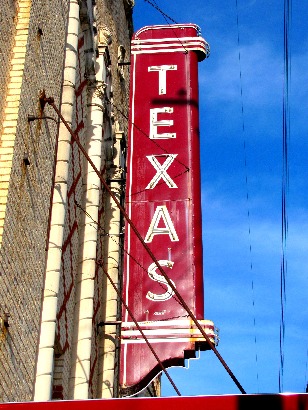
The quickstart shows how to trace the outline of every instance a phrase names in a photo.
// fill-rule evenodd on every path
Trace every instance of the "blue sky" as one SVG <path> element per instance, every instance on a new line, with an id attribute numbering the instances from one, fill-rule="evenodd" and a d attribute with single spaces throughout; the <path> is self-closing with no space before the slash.
<path id="1" fill-rule="evenodd" d="M 211 319 L 220 330 L 219 351 L 247 393 L 277 393 L 280 358 L 279 347 L 280 301 L 282 149 L 283 53 L 283 0 L 238 0 L 238 12 L 240 45 L 238 39 L 236 1 L 178 0 L 156 0 L 157 6 L 179 23 L 196 23 L 201 27 L 202 35 L 211 45 L 211 57 L 199 64 L 199 80 L 201 136 L 203 230 L 205 303 L 205 319 Z M 284 391 L 304 392 L 308 377 L 307 362 L 308 339 L 307 335 L 308 235 L 308 128 L 307 117 L 308 51 L 307 4 L 295 0 L 293 4 L 291 28 L 291 59 L 290 106 L 291 130 L 289 144 L 289 163 L 290 181 L 288 197 L 288 213 L 289 227 L 286 253 L 288 262 L 284 377 L 283 381 Z M 180 368 L 170 369 L 170 373 L 182 395 L 235 394 L 240 392 L 212 352 L 203 352 L 200 359 L 190 361 L 188 370 Z M 163 16 L 144 0 L 135 0 L 134 18 L 135 31 L 146 25 L 165 24 Z M 162 394 L 167 396 L 176 394 L 164 376 Z M 245 132 L 241 131 L 244 120 Z M 242 102 L 245 111 L 242 117 Z"/>

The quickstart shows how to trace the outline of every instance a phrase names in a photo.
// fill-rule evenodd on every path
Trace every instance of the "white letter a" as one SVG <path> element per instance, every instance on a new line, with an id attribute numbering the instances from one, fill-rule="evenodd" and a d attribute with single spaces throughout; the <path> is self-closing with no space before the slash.
<path id="1" fill-rule="evenodd" d="M 166 206 L 162 205 L 163 206 L 157 206 L 153 217 L 148 231 L 145 238 L 146 243 L 152 242 L 154 235 L 168 234 L 172 242 L 179 241 L 179 239 L 173 224 Z M 166 226 L 162 227 L 158 226 L 162 218 L 165 225 Z"/>

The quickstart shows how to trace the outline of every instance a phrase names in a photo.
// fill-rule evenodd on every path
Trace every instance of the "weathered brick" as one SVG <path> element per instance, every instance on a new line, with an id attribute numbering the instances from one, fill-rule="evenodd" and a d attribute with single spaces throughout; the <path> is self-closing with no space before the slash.
<path id="1" fill-rule="evenodd" d="M 5 119 L 0 130 L 0 245 L 1 269 L 5 270 L 5 279 L 0 282 L 0 295 L 7 294 L 5 303 L 11 313 L 14 326 L 9 329 L 13 350 L 8 352 L 8 345 L 0 344 L 0 378 L 6 380 L 9 373 L 12 383 L 0 401 L 28 401 L 32 399 L 40 318 L 41 297 L 46 259 L 46 239 L 48 235 L 48 224 L 50 200 L 53 177 L 57 126 L 51 121 L 37 121 L 27 124 L 27 114 L 40 115 L 38 96 L 40 90 L 46 89 L 59 106 L 63 73 L 66 28 L 69 5 L 68 0 L 52 2 L 42 2 L 27 0 L 19 0 L 19 15 L 17 20 L 11 8 L 12 0 L 1 0 L 1 10 L 10 22 L 4 27 L 7 39 L 0 39 L 0 48 L 5 45 L 7 53 L 0 68 L 0 93 L 8 98 L 0 98 L 0 117 Z M 79 261 L 80 228 L 83 216 L 82 212 L 76 209 L 75 201 L 82 204 L 84 186 L 82 173 L 85 164 L 76 145 L 72 143 L 72 154 L 69 161 L 68 198 L 68 210 L 65 217 L 63 261 L 58 306 L 64 313 L 58 316 L 57 337 L 61 348 L 67 348 L 55 367 L 55 385 L 61 385 L 62 391 L 55 389 L 55 393 L 63 395 L 64 399 L 70 398 L 69 379 L 72 367 L 71 356 L 71 347 L 74 328 L 75 286 Z M 115 33 L 110 50 L 112 61 L 114 97 L 115 103 L 125 110 L 127 106 L 127 96 L 123 86 L 118 80 L 116 69 L 118 44 L 123 44 L 129 51 L 129 39 L 123 3 L 98 0 L 100 24 L 115 27 Z M 74 110 L 72 126 L 75 130 L 82 123 L 87 124 L 87 85 L 85 85 L 74 101 L 70 101 Z M 79 49 L 76 91 L 85 79 L 85 58 L 84 47 Z M 96 396 L 98 384 L 98 368 L 94 366 L 91 381 L 91 395 Z M 95 303 L 99 302 L 102 280 L 101 275 L 97 280 L 95 291 Z M 82 144 L 86 145 L 86 124 L 79 133 Z M 31 166 L 26 167 L 23 163 L 26 146 Z M 115 118 L 125 131 L 125 122 L 119 114 L 115 113 Z M 44 114 L 56 117 L 50 106 L 45 106 Z M 44 33 L 39 41 L 36 35 L 39 26 Z M 92 349 L 95 353 L 97 339 L 93 338 Z M 103 252 L 103 238 L 98 246 L 99 252 Z M 17 114 L 20 106 L 20 116 L 17 122 Z M 16 32 L 13 25 L 17 21 Z M 80 38 L 84 35 L 80 30 Z"/>
<path id="2" fill-rule="evenodd" d="M 15 139 L 10 140 L 6 140 L 4 139 L 0 141 L 0 153 L 3 154 L 11 154 L 11 156 L 13 156 L 13 152 L 15 143 Z"/>
<path id="3" fill-rule="evenodd" d="M 5 181 L 7 182 L 0 182 L 0 191 L 3 190 L 7 190 L 9 186 L 9 181 Z M 3 211 L 1 208 L 0 206 L 0 211 Z M 0 194 L 1 196 L 1 192 Z"/>
<path id="4" fill-rule="evenodd" d="M 1 175 L 1 172 L 0 175 L 0 183 L 3 182 L 9 182 L 10 178 L 10 176 L 6 175 Z"/>
<path id="5" fill-rule="evenodd" d="M 25 37 L 27 40 L 28 34 L 28 29 L 26 29 L 16 28 L 17 33 L 18 37 L 19 39 L 19 37 L 23 39 L 24 41 Z"/>
<path id="6" fill-rule="evenodd" d="M 14 108 L 19 107 L 19 101 L 16 97 L 15 100 L 9 100 L 7 99 L 6 103 L 6 107 L 9 108 Z"/>
<path id="7" fill-rule="evenodd" d="M 3 133 L 1 139 L 2 143 L 4 141 L 14 141 L 16 137 L 16 135 L 15 134 L 10 132 L 5 132 L 9 130 L 10 129 L 6 129 L 2 131 L 4 132 Z"/>
<path id="8" fill-rule="evenodd" d="M 3 147 L 3 145 L 0 149 L 0 154 L 3 155 L 13 155 L 13 147 Z"/>
<path id="9" fill-rule="evenodd" d="M 22 64 L 13 64 L 12 69 L 12 70 L 17 71 L 18 71 L 22 72 L 24 68 L 24 65 Z"/>
<path id="10" fill-rule="evenodd" d="M 29 23 L 27 21 L 21 20 L 23 21 L 18 21 L 17 25 L 16 26 L 16 30 L 28 30 L 29 26 Z"/>
<path id="11" fill-rule="evenodd" d="M 0 175 L 9 175 L 11 172 L 11 167 L 8 167 L 7 168 L 6 163 L 2 164 L 1 165 Z"/>
<path id="12" fill-rule="evenodd" d="M 26 51 L 26 44 L 28 43 L 24 42 L 17 42 L 13 49 L 13 53 L 15 54 L 16 53 L 20 53 L 24 55 L 25 55 Z"/>
<path id="13" fill-rule="evenodd" d="M 9 114 L 14 114 L 14 118 L 17 118 L 17 116 L 19 108 L 19 104 L 18 103 L 16 107 L 7 105 L 5 109 L 5 115 L 7 116 Z"/>
<path id="14" fill-rule="evenodd" d="M 7 95 L 6 100 L 7 105 L 10 102 L 19 102 L 20 100 L 20 96 L 18 95 Z M 19 74 L 20 76 L 20 73 Z"/>
<path id="15" fill-rule="evenodd" d="M 9 120 L 5 119 L 3 122 L 3 129 L 7 128 L 7 129 L 11 130 L 14 129 L 15 131 L 17 124 L 17 119 L 13 120 Z"/>
<path id="16" fill-rule="evenodd" d="M 21 32 L 19 30 L 17 37 L 15 37 L 16 39 L 15 46 L 14 44 L 13 51 L 15 47 L 25 47 L 27 45 L 28 41 L 28 37 L 29 33 L 22 35 L 18 34 Z"/>
<path id="17" fill-rule="evenodd" d="M 10 164 L 9 166 L 13 165 L 11 164 L 12 158 L 12 154 L 3 154 L 1 151 L 2 151 L 0 147 L 0 160 L 1 167 L 5 166 L 5 165 L 9 160 Z"/>
<path id="18" fill-rule="evenodd" d="M 27 21 L 29 19 L 30 13 L 28 9 L 20 9 L 19 13 L 18 14 L 18 20 L 22 22 L 25 21 Z"/>
<path id="19" fill-rule="evenodd" d="M 21 75 L 17 76 L 18 75 L 14 75 L 10 76 L 10 82 L 13 83 L 21 83 L 22 81 L 22 77 Z"/>
<path id="20" fill-rule="evenodd" d="M 13 113 L 7 113 L 6 112 L 5 117 L 7 121 L 12 121 L 16 119 L 17 117 L 17 112 Z"/>
<path id="21" fill-rule="evenodd" d="M 0 204 L 3 204 L 1 205 L 6 204 L 7 204 L 7 196 L 6 195 L 2 195 L 1 197 L 0 195 Z"/>

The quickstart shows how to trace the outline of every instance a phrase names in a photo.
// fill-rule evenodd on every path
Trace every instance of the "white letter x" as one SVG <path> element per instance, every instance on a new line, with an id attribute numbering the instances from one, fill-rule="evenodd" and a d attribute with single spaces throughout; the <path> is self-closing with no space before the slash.
<path id="1" fill-rule="evenodd" d="M 171 178 L 166 172 L 178 154 L 163 154 L 161 155 L 153 155 L 147 156 L 148 159 L 157 171 L 156 175 L 155 175 L 147 186 L 146 189 L 153 189 L 158 183 L 161 178 L 165 181 L 169 188 L 178 188 L 174 181 Z M 167 157 L 167 158 L 163 164 L 161 165 L 157 159 L 155 158 L 158 157 L 163 157 Z"/>

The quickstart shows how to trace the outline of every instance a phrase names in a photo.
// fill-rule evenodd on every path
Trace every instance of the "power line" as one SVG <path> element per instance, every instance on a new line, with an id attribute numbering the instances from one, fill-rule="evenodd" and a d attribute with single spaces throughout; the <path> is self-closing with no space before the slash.
<path id="1" fill-rule="evenodd" d="M 130 257 L 144 272 L 148 274 L 148 270 L 130 253 L 127 250 L 122 243 L 116 241 L 114 237 L 113 236 L 115 235 L 110 235 L 99 222 L 95 221 L 89 213 L 75 200 L 75 204 L 87 217 L 91 219 L 94 224 L 98 226 L 96 228 L 91 224 L 97 231 L 100 230 L 102 231 L 104 235 L 108 236 L 114 243 L 122 249 L 124 253 Z M 166 319 L 161 319 L 155 321 L 158 321 L 169 320 L 179 318 L 188 317 L 188 315 L 183 315 L 179 316 Z M 177 298 L 176 295 L 172 294 L 172 298 L 179 304 L 182 306 L 180 302 Z M 166 291 L 165 287 L 159 282 L 157 282 L 157 285 L 161 287 L 164 291 Z"/>
<path id="2" fill-rule="evenodd" d="M 107 98 L 105 97 L 107 102 L 115 108 L 123 117 L 127 122 L 132 124 L 134 128 L 135 128 L 143 135 L 147 138 L 167 155 L 171 155 L 167 150 L 158 143 L 155 139 L 151 139 L 149 135 L 135 123 L 129 120 L 128 116 L 119 108 L 111 101 Z M 185 173 L 190 171 L 190 168 L 181 161 L 176 157 L 174 157 L 174 161 L 178 163 L 185 168 L 184 171 L 181 172 L 174 176 L 172 174 L 172 179 L 175 179 L 185 174 Z M 130 194 L 130 197 L 134 196 L 146 191 L 146 187 L 145 189 L 134 192 Z M 159 185 L 164 184 L 163 180 L 162 182 L 158 182 L 157 185 Z"/>
<path id="3" fill-rule="evenodd" d="M 169 16 L 165 13 L 164 13 L 162 9 L 159 8 L 155 0 L 153 0 L 153 2 L 149 0 L 143 0 L 149 4 L 163 15 L 163 16 L 168 24 L 170 24 L 166 19 L 167 19 L 174 23 L 174 24 L 178 24 L 173 18 Z"/>
<path id="4" fill-rule="evenodd" d="M 98 92 L 102 94 L 102 98 L 104 98 L 106 102 L 115 108 L 122 116 L 127 122 L 129 124 L 130 124 L 137 130 L 145 137 L 155 145 L 162 151 L 166 154 L 168 155 L 172 155 L 172 154 L 158 143 L 155 139 L 151 139 L 149 135 L 140 127 L 135 123 L 131 121 L 130 120 L 128 116 L 113 102 L 104 94 L 102 92 L 100 88 L 93 82 L 89 80 L 92 86 L 94 86 Z M 184 170 L 176 175 L 174 177 L 172 174 L 172 178 L 175 179 L 190 171 L 190 168 L 176 157 L 174 157 L 174 162 L 176 162 L 182 166 L 183 166 Z M 135 196 L 147 190 L 145 189 L 138 191 L 133 193 L 132 192 L 130 196 Z M 162 184 L 165 182 L 160 182 L 156 184 L 158 185 Z"/>
<path id="5" fill-rule="evenodd" d="M 288 225 L 288 203 L 289 181 L 289 171 L 288 148 L 290 133 L 290 117 L 289 94 L 291 70 L 290 35 L 290 25 L 292 1 L 290 0 L 284 0 L 284 73 L 283 96 L 282 130 L 282 184 L 281 188 L 282 192 L 281 205 L 281 215 L 282 219 L 281 224 L 281 256 L 280 279 L 280 302 L 281 312 L 279 336 L 280 357 L 279 378 L 279 392 L 283 392 L 284 364 L 285 323 L 286 295 L 287 260 L 287 247 Z"/>
<path id="6" fill-rule="evenodd" d="M 244 111 L 243 92 L 242 75 L 241 60 L 240 43 L 239 20 L 238 4 L 238 0 L 236 0 L 236 9 L 237 35 L 238 55 L 239 65 L 240 88 L 241 104 L 242 131 L 243 139 L 244 163 L 245 177 L 246 197 L 247 213 L 248 227 L 249 249 L 250 262 L 251 284 L 252 299 L 253 317 L 254 336 L 255 352 L 256 373 L 257 385 L 259 392 L 259 383 L 258 360 L 257 340 L 256 329 L 255 299 L 255 287 L 253 271 L 252 254 L 251 234 L 250 211 L 249 183 L 248 178 L 247 153 L 245 133 L 245 120 Z"/>
<path id="7" fill-rule="evenodd" d="M 163 372 L 164 372 L 174 389 L 178 395 L 178 396 L 182 396 L 168 372 L 159 358 L 145 334 L 136 319 L 128 305 L 126 303 L 121 293 L 118 289 L 110 276 L 107 271 L 102 262 L 98 262 L 98 264 L 102 269 L 104 273 L 107 277 L 111 284 L 113 288 L 117 294 L 128 313 L 131 317 L 136 326 L 146 343 L 149 348 L 156 359 Z"/>
<path id="8" fill-rule="evenodd" d="M 135 128 L 143 135 L 147 138 L 155 145 L 164 152 L 169 155 L 171 155 L 167 150 L 158 143 L 155 139 L 151 139 L 149 135 L 135 123 L 130 121 L 127 115 L 111 101 L 109 99 L 105 97 L 106 101 L 116 109 L 127 121 L 129 123 Z M 190 168 L 178 159 L 175 156 L 174 161 L 177 162 L 185 168 L 185 172 L 189 172 Z"/>
<path id="9" fill-rule="evenodd" d="M 153 2 L 149 0 L 145 0 L 145 2 L 149 3 L 149 4 L 162 14 L 162 15 L 166 22 L 171 28 L 177 39 L 181 44 L 185 52 L 185 54 L 188 54 L 188 51 L 181 40 L 177 35 L 175 30 L 174 30 L 172 26 L 168 20 L 175 24 L 178 24 L 175 20 L 162 11 L 163 10 L 159 8 L 155 0 L 153 0 Z"/>

